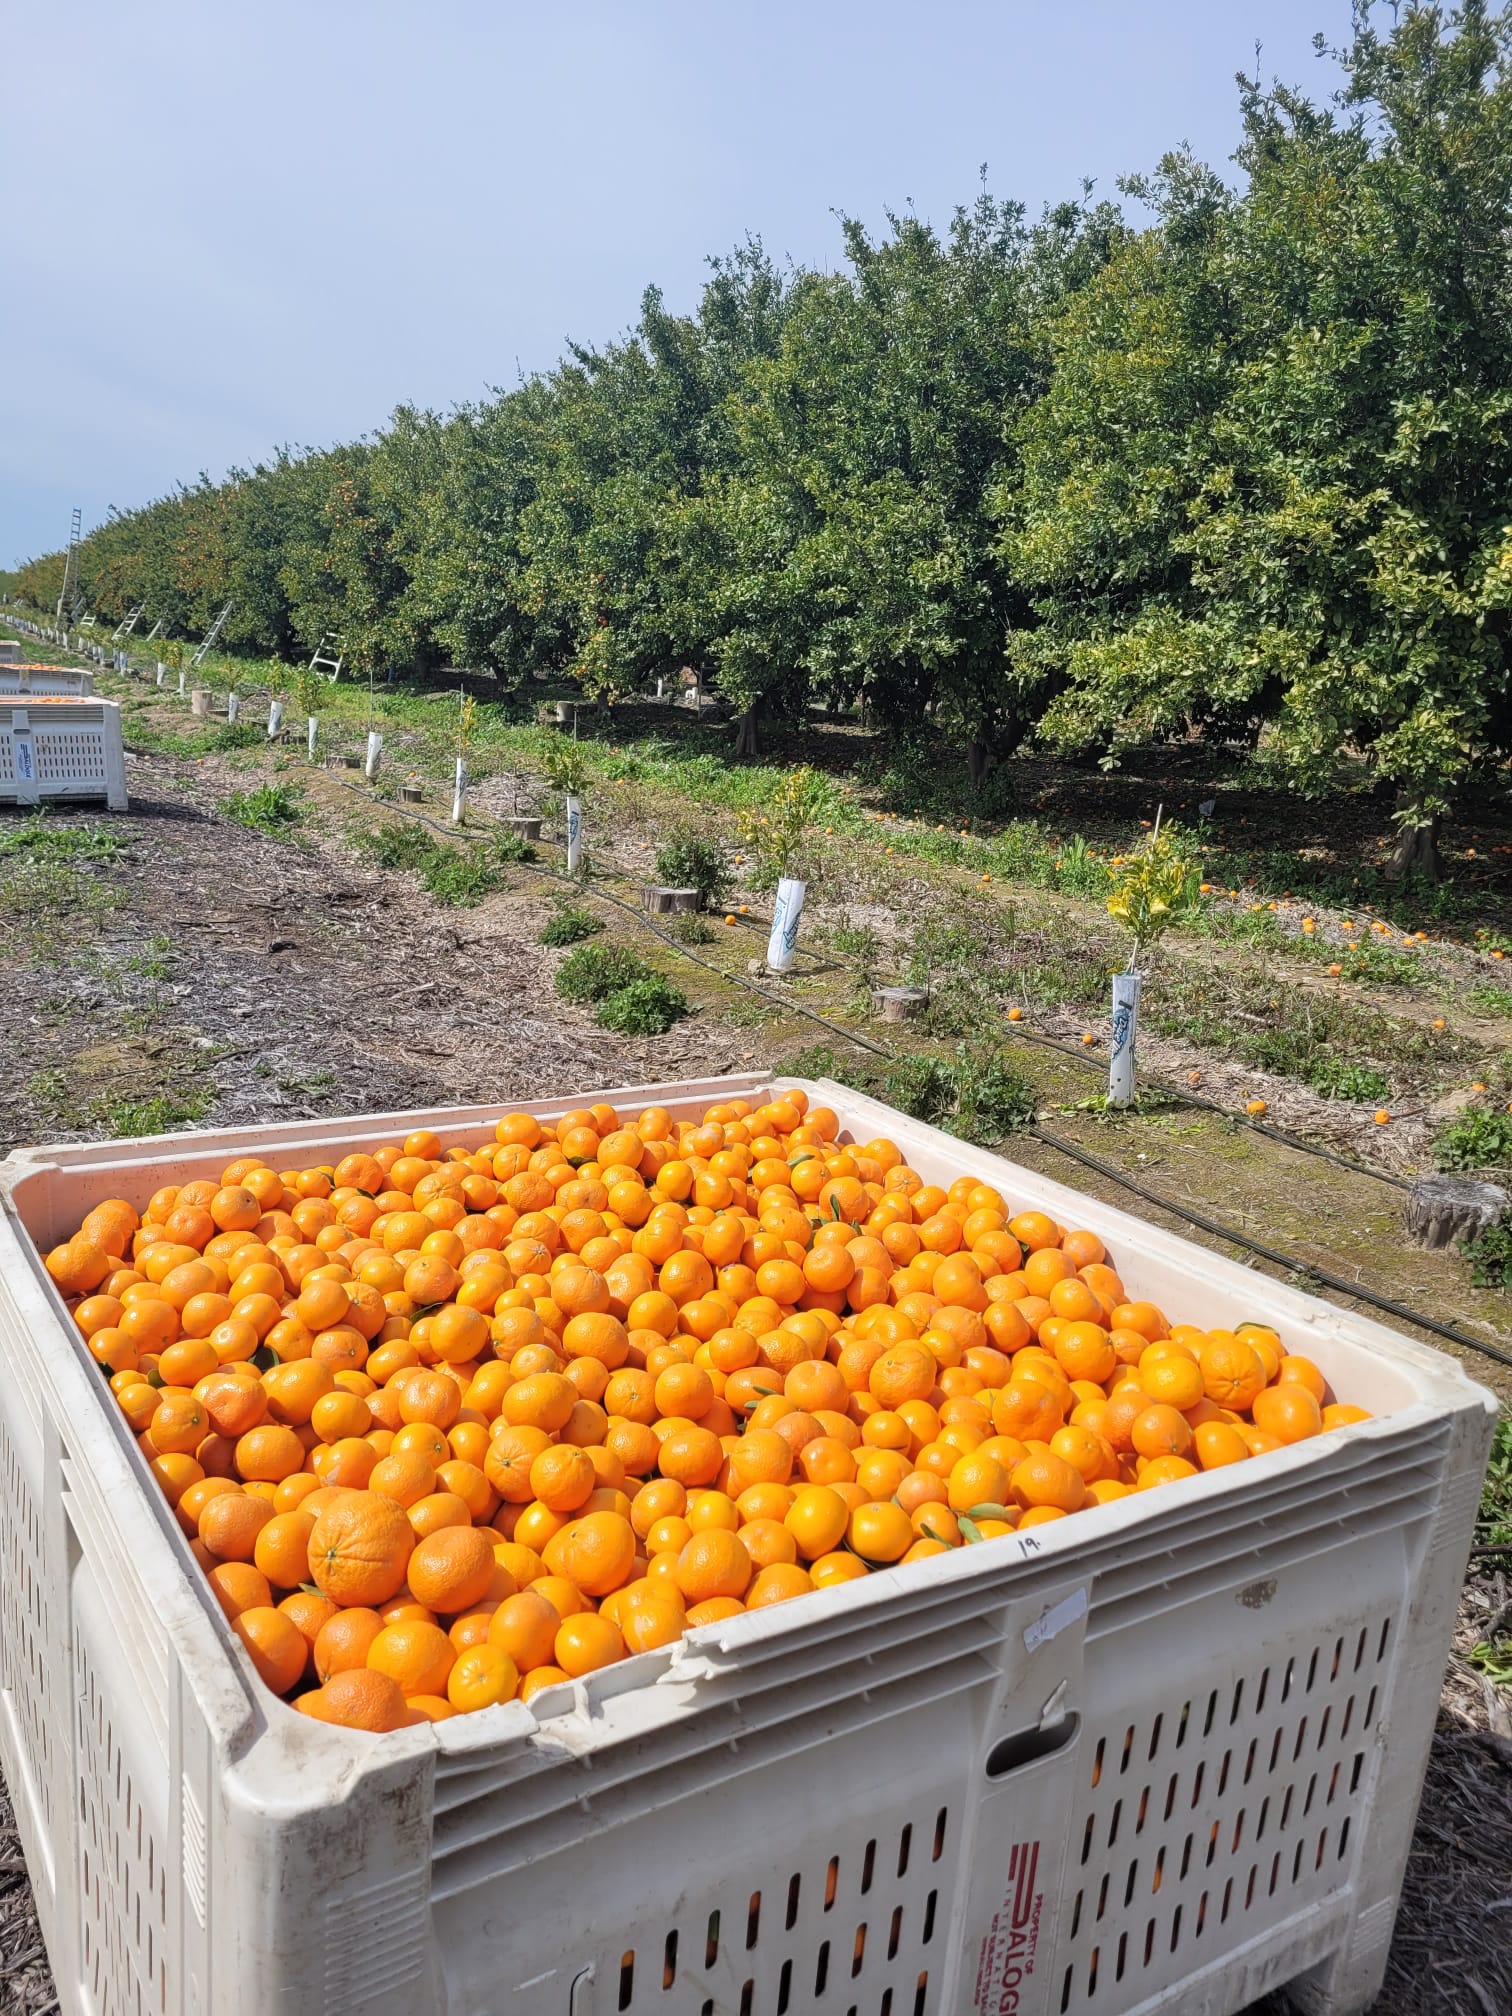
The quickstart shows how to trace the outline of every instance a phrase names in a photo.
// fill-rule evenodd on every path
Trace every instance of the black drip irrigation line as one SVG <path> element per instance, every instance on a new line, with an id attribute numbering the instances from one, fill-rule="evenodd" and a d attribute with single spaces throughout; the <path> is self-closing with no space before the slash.
<path id="1" fill-rule="evenodd" d="M 1512 1370 L 1512 1354 L 1455 1326 L 1427 1316 L 1406 1305 L 1303 1261 L 1300 1267 L 1295 1258 L 1189 1206 L 1151 1190 L 1111 1164 L 1036 1124 L 1025 1131 L 1046 1145 L 1089 1168 L 1161 1211 L 1171 1214 L 1225 1242 L 1238 1246 L 1290 1274 L 1303 1273 L 1336 1293 L 1376 1309 L 1409 1326 L 1432 1333 Z M 603 890 L 535 864 L 516 863 L 528 872 L 575 888 L 625 912 L 678 953 L 726 982 L 742 987 L 786 1011 L 800 1014 L 827 1031 L 892 1062 L 902 1061 L 896 1051 L 759 986 L 747 976 L 733 974 L 698 956 L 658 927 L 643 911 Z M 409 806 L 392 807 L 449 838 L 452 831 Z M 334 780 L 365 799 L 360 787 L 339 776 Z M 1287 1145 L 1295 1145 L 1284 1135 L 1277 1137 Z"/>

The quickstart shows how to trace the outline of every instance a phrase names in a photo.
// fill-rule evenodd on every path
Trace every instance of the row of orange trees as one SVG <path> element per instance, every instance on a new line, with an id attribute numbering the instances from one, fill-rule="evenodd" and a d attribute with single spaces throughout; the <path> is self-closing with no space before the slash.
<path id="1" fill-rule="evenodd" d="M 975 776 L 1024 737 L 1116 757 L 1128 742 L 1190 731 L 1251 738 L 1291 784 L 1321 793 L 1364 775 L 1399 792 L 1403 864 L 1432 868 L 1438 817 L 1508 743 L 1512 466 L 1512 27 L 1490 0 L 1358 10 L 1337 104 L 1241 78 L 1244 140 L 1228 181 L 1178 151 L 1130 188 L 1155 221 L 1137 227 L 1115 205 L 1073 201 L 1035 219 L 984 194 L 941 232 L 905 215 L 878 238 L 848 221 L 839 271 L 783 272 L 753 243 L 716 262 L 694 313 L 676 315 L 650 290 L 633 331 L 481 404 L 442 415 L 402 409 L 372 438 L 320 452 L 291 452 L 112 517 L 85 542 L 82 581 L 103 617 L 141 603 L 171 631 L 195 635 L 230 596 L 230 643 L 291 657 L 338 632 L 353 666 L 462 661 L 517 683 L 542 669 L 569 673 L 590 693 L 630 693 L 691 664 L 741 710 L 748 749 L 762 713 L 862 701 L 882 723 L 925 725 L 964 746 Z M 18 591 L 42 607 L 57 595 L 58 555 L 24 568 Z"/>

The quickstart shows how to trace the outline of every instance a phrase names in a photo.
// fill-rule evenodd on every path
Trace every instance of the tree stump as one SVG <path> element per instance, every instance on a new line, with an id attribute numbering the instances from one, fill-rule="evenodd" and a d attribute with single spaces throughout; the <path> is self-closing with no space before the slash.
<path id="1" fill-rule="evenodd" d="M 927 989 L 902 986 L 881 986 L 873 989 L 873 1003 L 887 1023 L 899 1023 L 916 1018 L 923 1013 L 929 998 Z"/>
<path id="2" fill-rule="evenodd" d="M 572 725 L 576 712 L 576 703 L 559 700 L 552 705 L 552 717 L 556 725 Z"/>
<path id="3" fill-rule="evenodd" d="M 541 837 L 542 818 L 538 816 L 517 815 L 505 819 L 503 823 L 513 834 L 526 841 L 538 841 Z"/>
<path id="4" fill-rule="evenodd" d="M 1413 1185 L 1404 1209 L 1404 1227 L 1411 1244 L 1438 1251 L 1475 1237 L 1499 1223 L 1508 1208 L 1508 1193 L 1499 1186 L 1462 1177 L 1446 1176 L 1420 1180 Z"/>
<path id="5" fill-rule="evenodd" d="M 697 889 L 680 888 L 658 885 L 644 885 L 642 894 L 643 908 L 648 914 L 659 915 L 697 912 L 701 906 L 700 893 Z"/>
<path id="6" fill-rule="evenodd" d="M 191 711 L 193 716 L 205 718 L 210 716 L 212 709 L 212 694 L 210 689 L 193 689 L 191 693 Z"/>
<path id="7" fill-rule="evenodd" d="M 424 792 L 422 786 L 407 783 L 401 786 L 401 802 L 408 804 L 419 804 L 424 802 Z"/>

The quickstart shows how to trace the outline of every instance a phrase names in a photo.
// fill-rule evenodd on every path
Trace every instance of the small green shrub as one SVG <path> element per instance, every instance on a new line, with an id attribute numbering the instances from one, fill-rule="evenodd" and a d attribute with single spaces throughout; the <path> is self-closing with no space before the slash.
<path id="1" fill-rule="evenodd" d="M 212 734 L 208 745 L 211 750 L 221 753 L 258 748 L 267 742 L 266 727 L 256 722 L 239 721 L 232 723 L 222 723 Z"/>
<path id="2" fill-rule="evenodd" d="M 952 1059 L 919 1054 L 889 1062 L 868 1057 L 852 1061 L 839 1058 L 831 1046 L 817 1045 L 791 1055 L 782 1068 L 785 1074 L 808 1079 L 829 1079 L 867 1093 L 902 1112 L 980 1145 L 991 1145 L 1031 1124 L 1035 1108 L 1033 1089 L 1022 1071 L 996 1050 L 973 1050 L 961 1043 Z"/>
<path id="3" fill-rule="evenodd" d="M 1471 1263 L 1473 1284 L 1480 1287 L 1506 1288 L 1512 1285 L 1512 1223 L 1505 1219 L 1474 1239 L 1464 1242 L 1462 1250 Z"/>
<path id="4" fill-rule="evenodd" d="M 697 889 L 702 909 L 717 908 L 724 902 L 729 885 L 729 876 L 722 850 L 716 842 L 698 835 L 687 825 L 675 826 L 655 856 L 656 873 L 661 883 L 669 887 Z"/>
<path id="5" fill-rule="evenodd" d="M 971 1051 L 960 1045 L 954 1067 L 954 1113 L 946 1122 L 949 1131 L 964 1139 L 987 1146 L 1027 1127 L 1033 1120 L 1035 1108 L 1034 1090 L 1023 1072 L 999 1053 L 991 1051 Z"/>
<path id="6" fill-rule="evenodd" d="M 535 858 L 532 850 L 512 834 L 488 847 L 454 847 L 439 841 L 415 823 L 402 820 L 377 829 L 365 829 L 353 836 L 356 847 L 379 868 L 416 872 L 434 900 L 450 907 L 475 905 L 504 885 L 503 868 L 518 860 Z"/>
<path id="7" fill-rule="evenodd" d="M 423 885 L 436 902 L 451 907 L 473 906 L 501 887 L 500 867 L 481 850 L 460 850 L 439 844 L 420 871 Z"/>
<path id="8" fill-rule="evenodd" d="M 1362 942 L 1356 950 L 1344 952 L 1338 961 L 1342 967 L 1342 976 L 1345 980 L 1387 985 L 1412 985 L 1423 979 L 1424 969 L 1418 955 L 1399 952 L 1371 943 Z M 1320 955 L 1330 953 L 1334 948 L 1325 945 L 1319 948 Z"/>
<path id="9" fill-rule="evenodd" d="M 831 946 L 838 957 L 853 960 L 868 970 L 876 963 L 880 950 L 879 939 L 874 929 L 866 925 L 856 926 L 837 926 L 831 935 Z"/>
<path id="10" fill-rule="evenodd" d="M 1332 1056 L 1309 1060 L 1301 1074 L 1303 1081 L 1325 1098 L 1378 1104 L 1391 1096 L 1391 1086 L 1384 1074 L 1367 1066 L 1343 1063 Z"/>
<path id="11" fill-rule="evenodd" d="M 1499 1418 L 1494 1433 L 1492 1449 L 1485 1477 L 1474 1537 L 1475 1544 L 1485 1546 L 1512 1546 L 1512 1414 L 1504 1411 Z"/>
<path id="12" fill-rule="evenodd" d="M 598 934 L 604 929 L 603 922 L 580 907 L 567 906 L 558 908 L 539 933 L 538 942 L 544 946 L 555 948 L 567 947 Z"/>
<path id="13" fill-rule="evenodd" d="M 602 1002 L 611 995 L 651 975 L 651 969 L 630 950 L 616 945 L 582 944 L 568 954 L 557 970 L 554 981 L 556 991 L 564 1000 L 579 1005 Z"/>
<path id="14" fill-rule="evenodd" d="M 503 864 L 528 864 L 537 860 L 536 849 L 520 835 L 511 832 L 500 834 L 495 840 L 493 850 L 496 860 Z"/>
<path id="15" fill-rule="evenodd" d="M 354 845 L 379 868 L 393 870 L 423 870 L 438 851 L 438 843 L 422 828 L 412 822 L 402 821 L 377 828 L 364 828 L 354 836 Z"/>
<path id="16" fill-rule="evenodd" d="M 679 912 L 666 919 L 664 928 L 669 935 L 678 942 L 685 945 L 711 944 L 719 934 L 697 913 Z"/>
<path id="17" fill-rule="evenodd" d="M 246 827 L 278 838 L 302 818 L 299 787 L 283 785 L 264 785 L 254 790 L 233 793 L 222 801 L 220 810 L 227 818 Z"/>
<path id="18" fill-rule="evenodd" d="M 594 1019 L 600 1026 L 623 1035 L 644 1036 L 663 1034 L 689 1013 L 689 1003 L 680 990 L 663 976 L 653 974 L 633 981 L 610 994 L 600 1002 Z"/>
<path id="19" fill-rule="evenodd" d="M 1512 1113 L 1492 1112 L 1480 1107 L 1466 1108 L 1438 1137 L 1432 1147 L 1438 1168 L 1446 1171 L 1477 1170 L 1512 1166 Z"/>

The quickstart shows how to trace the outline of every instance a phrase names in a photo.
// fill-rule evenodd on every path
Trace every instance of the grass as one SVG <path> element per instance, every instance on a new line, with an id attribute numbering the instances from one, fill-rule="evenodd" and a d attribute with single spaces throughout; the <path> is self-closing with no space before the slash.
<path id="1" fill-rule="evenodd" d="M 158 982 L 169 976 L 173 939 L 156 933 L 149 941 L 144 952 L 129 957 L 122 962 L 123 970 Z"/>
<path id="2" fill-rule="evenodd" d="M 301 791 L 297 786 L 265 784 L 253 790 L 234 792 L 221 801 L 220 809 L 224 816 L 238 824 L 271 837 L 284 837 L 302 818 Z"/>
<path id="3" fill-rule="evenodd" d="M 1499 1016 L 1512 1017 L 1512 990 L 1488 982 L 1473 986 L 1468 992 L 1467 998 L 1471 1006 L 1485 1013 Z"/>
<path id="4" fill-rule="evenodd" d="M 1494 1430 L 1492 1449 L 1484 1482 L 1473 1541 L 1476 1546 L 1512 1546 L 1512 1412 L 1503 1411 Z"/>
<path id="5" fill-rule="evenodd" d="M 66 820 L 42 810 L 15 821 L 0 822 L 0 862 L 14 857 L 30 861 L 69 862 L 84 861 L 113 862 L 121 852 L 120 838 L 106 826 Z"/>
<path id="6" fill-rule="evenodd" d="M 192 1125 L 204 1118 L 214 1099 L 213 1090 L 165 1091 L 141 1098 L 121 1097 L 98 1102 L 91 1113 L 113 1138 L 128 1138 L 166 1133 Z"/>
<path id="7" fill-rule="evenodd" d="M 99 931 L 124 899 L 116 889 L 63 859 L 46 853 L 20 856 L 8 869 L 0 868 L 0 931 L 21 939 L 31 955 L 61 957 L 87 935 Z"/>
<path id="8" fill-rule="evenodd" d="M 880 954 L 880 940 L 875 930 L 869 926 L 838 926 L 830 934 L 831 947 L 838 957 L 852 961 L 868 972 L 875 966 Z"/>
<path id="9" fill-rule="evenodd" d="M 377 868 L 389 870 L 410 870 L 418 872 L 424 868 L 437 850 L 437 842 L 419 825 L 405 820 L 377 828 L 362 828 L 353 836 L 355 845 Z"/>
<path id="10" fill-rule="evenodd" d="M 503 885 L 503 879 L 498 866 L 480 850 L 463 851 L 438 844 L 421 870 L 421 882 L 434 900 L 447 907 L 470 907 L 482 901 Z"/>
<path id="11" fill-rule="evenodd" d="M 69 1082 L 67 1073 L 60 1068 L 48 1068 L 35 1073 L 26 1081 L 26 1095 L 43 1113 L 49 1120 L 53 1120 L 64 1111 L 67 1099 Z"/>
<path id="12" fill-rule="evenodd" d="M 1144 1021 L 1154 1031 L 1308 1086 L 1323 1097 L 1381 1102 L 1403 1078 L 1422 1085 L 1438 1082 L 1448 1069 L 1477 1054 L 1472 1044 L 1416 1020 L 1389 1016 L 1369 1004 L 1276 978 L 1263 970 L 1213 963 L 1198 968 L 1167 947 L 1145 996 Z"/>

